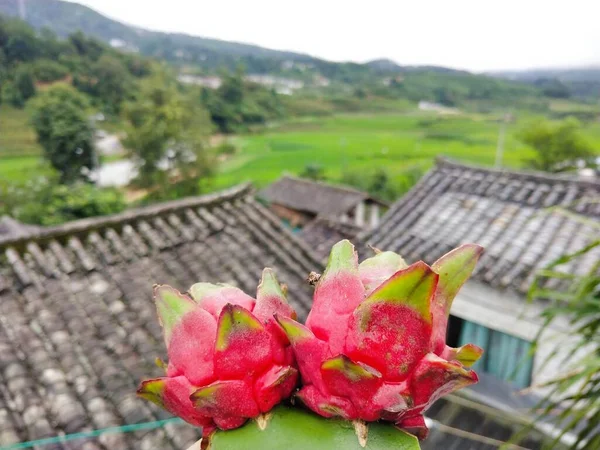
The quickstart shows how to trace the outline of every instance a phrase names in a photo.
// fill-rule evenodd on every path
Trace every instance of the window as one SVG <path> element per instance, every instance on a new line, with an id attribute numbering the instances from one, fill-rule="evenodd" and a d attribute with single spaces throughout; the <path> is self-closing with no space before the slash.
<path id="1" fill-rule="evenodd" d="M 533 366 L 533 356 L 531 352 L 531 343 L 522 339 L 496 330 L 490 329 L 482 325 L 451 316 L 449 321 L 448 344 L 454 347 L 458 347 L 468 343 L 472 343 L 481 347 L 485 350 L 481 359 L 475 364 L 473 368 L 493 375 L 500 379 L 510 382 L 517 388 L 524 388 L 530 385 Z"/>

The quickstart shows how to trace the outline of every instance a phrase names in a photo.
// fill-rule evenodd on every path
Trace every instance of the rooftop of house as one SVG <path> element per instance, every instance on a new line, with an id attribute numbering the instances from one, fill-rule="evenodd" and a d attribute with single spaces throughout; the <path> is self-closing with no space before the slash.
<path id="1" fill-rule="evenodd" d="M 263 266 L 273 266 L 282 282 L 289 286 L 290 300 L 302 318 L 307 314 L 313 289 L 304 281 L 309 271 L 321 268 L 305 244 L 282 226 L 278 218 L 254 200 L 253 192 L 247 185 L 216 194 L 186 199 L 128 211 L 118 215 L 82 220 L 20 234 L 0 237 L 0 446 L 91 430 L 164 419 L 171 416 L 136 396 L 135 391 L 141 379 L 161 375 L 154 362 L 156 357 L 165 358 L 165 348 L 152 299 L 152 283 L 168 283 L 184 291 L 199 280 L 233 283 L 249 293 L 255 292 Z M 44 446 L 44 449 L 122 450 L 129 449 L 185 449 L 199 437 L 198 430 L 188 426 L 171 424 L 160 429 L 105 435 L 98 438 Z"/>
<path id="2" fill-rule="evenodd" d="M 351 222 L 342 222 L 335 218 L 331 218 L 318 216 L 303 227 L 298 234 L 313 250 L 316 257 L 325 262 L 333 245 L 343 239 L 348 239 L 354 242 L 359 233 L 364 229 Z"/>
<path id="3" fill-rule="evenodd" d="M 316 215 L 334 216 L 349 212 L 360 203 L 367 200 L 379 203 L 367 193 L 349 187 L 329 184 L 286 175 L 259 192 L 259 197 L 270 203 L 280 205 L 292 209 Z"/>
<path id="4" fill-rule="evenodd" d="M 16 220 L 9 216 L 0 216 L 0 239 L 16 238 L 24 236 L 32 232 L 38 231 L 41 228 L 34 225 L 30 225 L 22 223 Z"/>
<path id="5" fill-rule="evenodd" d="M 526 292 L 536 272 L 564 254 L 580 250 L 598 237 L 597 230 L 589 222 L 600 223 L 600 181 L 565 176 L 483 168 L 440 159 L 432 170 L 426 174 L 412 190 L 390 207 L 377 228 L 359 236 L 361 242 L 385 250 L 397 251 L 409 261 L 422 260 L 431 263 L 454 247 L 467 242 L 477 243 L 485 247 L 485 251 L 473 277 L 495 289 L 510 290 L 521 295 Z M 600 250 L 590 252 L 576 265 L 567 263 L 564 268 L 572 273 L 581 273 L 590 269 L 600 257 Z M 577 213 L 583 220 L 570 213 Z"/>
<path id="6" fill-rule="evenodd" d="M 154 363 L 155 357 L 165 357 L 164 343 L 151 298 L 152 283 L 167 283 L 184 290 L 198 280 L 229 282 L 253 293 L 264 265 L 273 267 L 289 289 L 290 300 L 303 320 L 310 306 L 312 289 L 304 280 L 309 271 L 322 269 L 321 257 L 327 253 L 329 244 L 306 243 L 283 227 L 279 220 L 255 200 L 250 186 L 240 186 L 220 193 L 160 204 L 115 215 L 77 221 L 50 228 L 32 229 L 18 235 L 0 235 L 0 446 L 78 432 L 163 419 L 171 416 L 134 395 L 139 380 L 160 374 Z M 556 204 L 571 205 L 573 201 L 598 192 L 598 185 L 565 178 L 492 171 L 441 161 L 406 197 L 392 207 L 379 229 L 362 237 L 380 248 L 395 248 L 414 260 L 424 253 L 429 261 L 474 233 L 488 240 L 488 252 L 500 238 L 511 256 L 513 244 L 538 231 L 551 229 L 556 236 L 566 235 L 566 217 L 560 215 L 549 229 L 545 217 L 534 230 L 529 230 L 530 209 Z M 427 416 L 434 420 L 430 438 L 423 444 L 425 449 L 436 448 L 486 450 L 507 439 L 516 427 L 512 416 L 467 400 L 462 396 L 452 396 L 435 404 Z M 82 449 L 86 450 L 185 449 L 200 436 L 192 426 L 170 424 L 161 428 L 44 446 L 44 450 Z M 324 236 L 331 241 L 357 232 L 352 225 L 333 223 L 320 216 L 311 226 L 316 230 L 322 223 L 341 234 Z M 596 203 L 580 200 L 574 208 L 596 221 L 600 212 Z M 485 208 L 468 203 L 435 203 L 447 195 L 464 195 L 471 202 L 485 202 Z M 559 250 L 572 247 L 580 224 L 571 227 L 567 242 L 561 242 Z M 499 221 L 490 214 L 506 209 L 512 214 Z M 478 276 L 483 279 L 495 267 L 492 260 Z M 538 449 L 540 440 L 532 438 L 524 447 Z M 425 216 L 431 228 L 418 223 Z M 488 229 L 505 231 L 487 235 Z M 553 201 L 548 191 L 557 193 Z M 548 251 L 538 243 L 536 249 Z"/>

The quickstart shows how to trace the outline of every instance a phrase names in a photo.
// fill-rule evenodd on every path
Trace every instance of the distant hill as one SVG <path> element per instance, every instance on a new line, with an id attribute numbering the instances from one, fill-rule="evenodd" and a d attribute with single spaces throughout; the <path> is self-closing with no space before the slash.
<path id="1" fill-rule="evenodd" d="M 300 80 L 307 86 L 323 86 L 317 82 L 327 77 L 330 94 L 341 98 L 354 91 L 358 95 L 372 95 L 390 98 L 404 98 L 415 102 L 425 100 L 452 106 L 476 103 L 486 109 L 514 105 L 516 101 L 524 105 L 537 107 L 544 88 L 524 80 L 518 82 L 501 80 L 501 74 L 496 78 L 448 68 L 432 66 L 403 66 L 389 59 L 379 59 L 362 64 L 350 62 L 336 63 L 296 52 L 275 50 L 252 45 L 175 33 L 156 32 L 128 25 L 109 18 L 88 7 L 79 4 L 57 0 L 26 0 L 26 21 L 38 30 L 47 27 L 62 37 L 80 31 L 124 50 L 133 51 L 199 72 L 210 73 L 222 68 L 234 69 L 242 63 L 248 73 L 265 74 Z M 19 17 L 19 0 L 0 0 L 0 14 Z M 394 78 L 394 84 L 389 81 L 393 75 L 401 75 Z M 550 86 L 553 95 L 557 86 Z"/>
<path id="2" fill-rule="evenodd" d="M 174 33 L 161 33 L 127 25 L 109 18 L 86 6 L 58 0 L 26 0 L 26 21 L 35 28 L 40 29 L 46 27 L 51 29 L 63 38 L 79 29 L 87 35 L 95 37 L 106 42 L 119 41 L 131 48 L 135 48 L 147 55 L 182 62 L 200 62 L 207 67 L 234 66 L 241 60 L 257 60 L 256 64 L 259 68 L 261 60 L 276 60 L 280 63 L 287 60 L 307 63 L 317 59 L 303 54 L 269 49 L 258 46 Z M 19 0 L 0 0 L 0 14 L 19 17 Z"/>
<path id="3" fill-rule="evenodd" d="M 369 61 L 365 64 L 373 69 L 377 71 L 401 71 L 402 67 L 392 60 L 385 58 L 381 58 L 383 59 L 378 59 Z"/>
<path id="4" fill-rule="evenodd" d="M 504 71 L 492 72 L 491 75 L 500 76 L 516 80 L 522 80 L 529 81 L 541 78 L 556 78 L 562 81 L 600 81 L 600 65 L 594 66 L 572 68 L 560 68 L 534 69 L 515 71 Z"/>
<path id="5" fill-rule="evenodd" d="M 536 69 L 517 71 L 502 71 L 490 73 L 490 75 L 515 81 L 528 83 L 544 88 L 545 86 L 554 90 L 559 89 L 561 84 L 568 91 L 569 95 L 587 100 L 600 98 L 600 66 L 587 66 L 589 67 L 569 68 L 562 68 Z"/>

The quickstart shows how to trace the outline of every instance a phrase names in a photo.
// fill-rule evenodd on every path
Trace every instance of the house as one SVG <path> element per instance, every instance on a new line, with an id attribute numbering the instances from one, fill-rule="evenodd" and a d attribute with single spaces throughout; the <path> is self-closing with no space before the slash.
<path id="1" fill-rule="evenodd" d="M 221 86 L 222 82 L 221 78 L 217 76 L 204 76 L 182 73 L 178 75 L 178 81 L 184 84 L 196 85 L 204 87 L 210 89 L 217 89 Z"/>
<path id="2" fill-rule="evenodd" d="M 198 429 L 178 421 L 154 405 L 136 397 L 135 391 L 140 379 L 162 375 L 155 365 L 155 357 L 165 358 L 164 342 L 152 300 L 151 287 L 153 283 L 168 283 L 183 290 L 199 280 L 221 281 L 236 285 L 248 292 L 254 292 L 263 266 L 273 266 L 282 282 L 288 285 L 289 299 L 303 321 L 311 305 L 312 287 L 304 280 L 310 271 L 323 269 L 310 247 L 281 224 L 280 220 L 254 199 L 254 192 L 245 184 L 219 193 L 169 202 L 127 211 L 116 215 L 80 220 L 49 228 L 26 228 L 13 221 L 20 232 L 0 234 L 0 447 L 43 439 L 54 440 L 40 447 L 46 450 L 179 450 L 188 448 L 199 436 Z M 432 436 L 423 445 L 424 450 L 453 449 L 489 450 L 506 440 L 521 426 L 513 414 L 483 406 L 467 397 L 451 395 L 436 403 L 427 416 Z M 539 449 L 542 436 L 533 431 L 523 445 L 530 449 Z M 507 397 L 502 390 L 496 389 L 497 397 Z M 116 433 L 114 426 L 130 428 Z M 70 441 L 60 439 L 67 435 L 77 439 Z M 112 433 L 100 433 L 108 427 Z"/>
<path id="3" fill-rule="evenodd" d="M 258 193 L 259 197 L 268 203 L 272 211 L 293 227 L 302 227 L 318 217 L 323 217 L 343 223 L 350 223 L 360 228 L 374 228 L 379 222 L 380 212 L 386 205 L 370 196 L 366 193 L 349 187 L 329 184 L 285 175 Z"/>
<path id="4" fill-rule="evenodd" d="M 325 262 L 329 255 L 332 246 L 341 240 L 346 239 L 355 242 L 357 237 L 364 229 L 351 222 L 342 222 L 331 218 L 318 216 L 303 227 L 298 234 L 313 250 L 315 256 Z"/>
<path id="5" fill-rule="evenodd" d="M 600 181 L 557 175 L 489 169 L 460 164 L 446 160 L 438 160 L 436 166 L 408 193 L 390 208 L 378 227 L 359 236 L 363 243 L 402 254 L 408 261 L 423 260 L 430 263 L 461 243 L 474 242 L 486 247 L 472 279 L 462 288 L 452 307 L 448 338 L 449 345 L 458 346 L 471 341 L 487 350 L 475 367 L 486 376 L 505 381 L 518 389 L 542 382 L 561 372 L 560 356 L 545 366 L 545 361 L 568 324 L 559 323 L 546 332 L 554 339 L 546 339 L 533 354 L 532 344 L 542 324 L 540 314 L 545 305 L 542 301 L 527 305 L 526 295 L 535 273 L 563 254 L 578 251 L 598 237 L 593 228 L 552 207 L 561 207 L 582 215 L 592 221 L 600 222 Z M 571 273 L 583 273 L 600 260 L 600 251 L 592 251 L 575 266 L 572 262 L 568 268 Z M 563 351 L 571 351 L 566 341 Z"/>
<path id="6" fill-rule="evenodd" d="M 302 81 L 265 74 L 250 74 L 245 77 L 245 80 L 265 86 L 265 87 L 274 89 L 279 94 L 288 95 L 292 95 L 295 91 L 303 88 L 304 84 Z"/>
<path id="7" fill-rule="evenodd" d="M 156 357 L 166 358 L 164 344 L 152 299 L 152 283 L 167 283 L 184 290 L 199 280 L 221 281 L 234 284 L 250 293 L 255 291 L 263 266 L 273 266 L 282 282 L 289 286 L 289 299 L 301 317 L 305 317 L 310 306 L 312 289 L 305 281 L 306 275 L 319 266 L 304 243 L 290 233 L 275 216 L 254 200 L 253 192 L 247 185 L 220 193 L 175 201 L 128 211 L 117 215 L 81 220 L 54 227 L 0 235 L 0 446 L 117 426 L 157 421 L 171 416 L 136 396 L 135 392 L 140 379 L 162 375 L 154 362 Z M 39 447 L 44 449 L 97 450 L 183 450 L 199 438 L 198 429 L 177 422 L 156 429 L 114 434 Z"/>

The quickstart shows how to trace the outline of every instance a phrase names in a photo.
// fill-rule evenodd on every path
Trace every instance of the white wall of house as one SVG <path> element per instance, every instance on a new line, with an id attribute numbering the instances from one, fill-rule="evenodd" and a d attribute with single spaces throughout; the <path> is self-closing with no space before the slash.
<path id="1" fill-rule="evenodd" d="M 380 216 L 379 205 L 375 203 L 371 203 L 370 208 L 370 213 L 369 226 L 372 230 L 373 229 L 379 224 Z"/>
<path id="2" fill-rule="evenodd" d="M 365 223 L 365 202 L 361 202 L 356 205 L 355 210 L 355 224 L 360 227 L 363 227 Z"/>
<path id="3" fill-rule="evenodd" d="M 379 223 L 380 219 L 380 208 L 378 204 L 370 202 L 361 202 L 355 206 L 354 211 L 354 221 L 357 226 L 362 227 L 367 227 L 371 229 L 375 228 Z"/>

